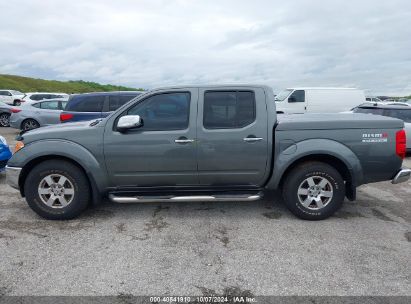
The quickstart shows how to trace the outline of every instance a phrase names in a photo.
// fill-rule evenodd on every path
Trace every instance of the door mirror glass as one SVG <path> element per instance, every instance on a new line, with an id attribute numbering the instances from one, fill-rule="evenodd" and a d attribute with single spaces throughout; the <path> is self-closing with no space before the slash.
<path id="1" fill-rule="evenodd" d="M 124 115 L 126 116 L 122 116 L 118 121 L 117 125 L 117 129 L 121 132 L 129 129 L 138 128 L 142 126 L 143 124 L 143 122 L 140 116 L 138 115 Z"/>

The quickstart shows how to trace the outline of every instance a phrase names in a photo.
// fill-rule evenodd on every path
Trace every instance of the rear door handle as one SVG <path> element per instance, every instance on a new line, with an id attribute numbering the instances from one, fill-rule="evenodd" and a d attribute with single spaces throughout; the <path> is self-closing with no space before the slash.
<path id="1" fill-rule="evenodd" d="M 247 137 L 243 139 L 245 142 L 254 142 L 263 140 L 263 138 L 259 137 Z"/>

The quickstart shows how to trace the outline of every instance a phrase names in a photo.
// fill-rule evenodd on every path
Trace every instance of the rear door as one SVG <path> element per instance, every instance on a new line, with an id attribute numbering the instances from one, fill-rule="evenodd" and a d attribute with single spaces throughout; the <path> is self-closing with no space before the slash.
<path id="1" fill-rule="evenodd" d="M 197 87 L 191 89 L 158 91 L 133 104 L 119 115 L 110 117 L 106 124 L 104 139 L 104 149 L 106 165 L 112 186 L 117 187 L 127 187 L 131 188 L 157 186 L 187 186 L 198 185 L 196 153 L 196 123 L 198 91 Z M 143 121 L 143 126 L 123 132 L 116 131 L 116 122 L 122 115 L 139 115 Z"/>
<path id="2" fill-rule="evenodd" d="M 39 120 L 41 120 L 43 126 L 44 125 L 49 125 L 56 124 L 60 122 L 60 101 L 58 100 L 49 100 L 51 101 L 46 101 L 40 102 L 40 107 L 41 111 L 38 111 Z"/>
<path id="3" fill-rule="evenodd" d="M 268 159 L 268 146 L 267 111 L 264 89 L 246 89 L 233 87 L 233 89 L 218 90 L 200 89 L 199 96 L 197 139 L 198 138 L 197 146 L 199 181 L 202 186 L 230 186 L 239 185 L 258 186 L 263 183 Z"/>

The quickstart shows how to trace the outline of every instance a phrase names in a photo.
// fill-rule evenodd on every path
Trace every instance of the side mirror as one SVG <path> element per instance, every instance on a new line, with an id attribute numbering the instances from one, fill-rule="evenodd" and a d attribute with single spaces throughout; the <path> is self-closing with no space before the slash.
<path id="1" fill-rule="evenodd" d="M 296 102 L 296 98 L 294 96 L 290 96 L 288 99 L 288 102 L 291 103 L 295 103 Z"/>
<path id="2" fill-rule="evenodd" d="M 117 126 L 118 131 L 123 132 L 130 129 L 137 128 L 143 126 L 143 121 L 139 115 L 124 115 L 126 116 L 122 116 L 118 121 Z"/>

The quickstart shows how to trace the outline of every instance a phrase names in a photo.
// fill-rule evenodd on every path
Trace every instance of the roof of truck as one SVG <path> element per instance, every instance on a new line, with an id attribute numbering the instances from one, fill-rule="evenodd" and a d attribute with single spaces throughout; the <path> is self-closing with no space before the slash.
<path id="1" fill-rule="evenodd" d="M 253 87 L 266 88 L 272 90 L 272 87 L 268 86 L 269 85 L 257 84 L 237 84 L 233 83 L 235 84 L 219 84 L 193 85 L 189 85 L 169 86 L 153 88 L 152 90 L 176 89 L 185 88 L 207 88 L 212 89 L 219 88 L 223 88 L 244 87 Z"/>
<path id="2" fill-rule="evenodd" d="M 352 88 L 336 87 L 294 87 L 292 88 L 288 88 L 286 89 L 299 90 L 360 90 L 356 88 Z"/>

